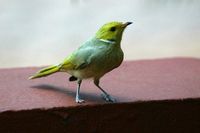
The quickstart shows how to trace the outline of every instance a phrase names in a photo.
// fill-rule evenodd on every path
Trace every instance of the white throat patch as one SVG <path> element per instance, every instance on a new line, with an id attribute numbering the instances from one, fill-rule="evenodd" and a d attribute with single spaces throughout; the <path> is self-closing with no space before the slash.
<path id="1" fill-rule="evenodd" d="M 116 42 L 114 41 L 102 39 L 98 39 L 101 41 L 106 43 L 113 44 Z"/>

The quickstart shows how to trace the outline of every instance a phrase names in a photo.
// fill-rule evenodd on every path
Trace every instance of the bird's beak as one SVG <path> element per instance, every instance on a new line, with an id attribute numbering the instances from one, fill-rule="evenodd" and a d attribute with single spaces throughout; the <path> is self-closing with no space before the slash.
<path id="1" fill-rule="evenodd" d="M 131 22 L 127 22 L 123 24 L 123 26 L 124 28 L 133 23 Z"/>

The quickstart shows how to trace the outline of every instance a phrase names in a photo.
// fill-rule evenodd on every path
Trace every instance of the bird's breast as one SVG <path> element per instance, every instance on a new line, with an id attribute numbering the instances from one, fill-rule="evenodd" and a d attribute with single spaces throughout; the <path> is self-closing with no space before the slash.
<path id="1" fill-rule="evenodd" d="M 92 60 L 91 63 L 91 68 L 93 72 L 97 73 L 97 76 L 99 76 L 103 75 L 108 72 L 119 66 L 122 63 L 123 59 L 123 53 L 121 49 L 119 48 L 109 48 L 111 49 L 103 50 L 95 55 Z"/>

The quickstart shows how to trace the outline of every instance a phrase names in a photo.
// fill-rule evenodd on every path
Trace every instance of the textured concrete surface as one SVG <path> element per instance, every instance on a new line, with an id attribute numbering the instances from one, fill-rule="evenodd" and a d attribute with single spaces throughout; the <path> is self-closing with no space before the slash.
<path id="1" fill-rule="evenodd" d="M 149 60 L 123 62 L 121 66 L 103 77 L 101 84 L 112 96 L 118 100 L 118 103 L 112 104 L 107 104 L 101 99 L 100 92 L 94 85 L 92 81 L 88 80 L 82 83 L 81 95 L 87 102 L 79 105 L 74 101 L 76 86 L 76 82 L 68 82 L 69 75 L 64 73 L 58 73 L 48 77 L 34 80 L 26 80 L 30 75 L 36 72 L 40 68 L 26 68 L 4 69 L 0 69 L 0 132 L 5 133 L 59 133 L 73 133 L 88 132 L 86 133 L 107 132 L 114 133 L 118 132 L 155 133 L 200 133 L 200 85 L 200 59 L 184 58 L 167 59 Z"/>
<path id="2" fill-rule="evenodd" d="M 0 132 L 3 133 L 84 133 L 140 133 L 200 133 L 200 114 L 199 116 L 200 108 L 200 99 L 188 99 L 186 100 L 180 100 L 158 101 L 138 102 L 134 103 L 112 104 L 94 105 L 90 105 L 66 108 L 62 107 L 44 110 L 42 109 L 38 109 L 19 111 L 15 112 L 11 111 L 0 113 Z"/>
<path id="3" fill-rule="evenodd" d="M 131 102 L 143 100 L 151 100 L 174 99 L 195 98 L 200 97 L 200 59 L 180 58 L 175 58 L 173 59 L 143 60 L 141 61 L 131 61 L 125 62 L 118 68 L 104 76 L 101 81 L 101 86 L 119 102 Z M 34 80 L 27 80 L 28 77 L 40 69 L 38 68 L 15 68 L 13 69 L 1 69 L 0 72 L 0 111 L 39 108 L 64 107 L 77 106 L 74 100 L 76 89 L 76 82 L 68 82 L 69 75 L 66 73 L 57 73 L 53 75 L 47 77 Z M 86 102 L 82 105 L 93 104 L 101 104 L 105 103 L 100 96 L 101 92 L 95 86 L 91 80 L 87 80 L 82 83 L 81 90 L 81 96 Z"/>

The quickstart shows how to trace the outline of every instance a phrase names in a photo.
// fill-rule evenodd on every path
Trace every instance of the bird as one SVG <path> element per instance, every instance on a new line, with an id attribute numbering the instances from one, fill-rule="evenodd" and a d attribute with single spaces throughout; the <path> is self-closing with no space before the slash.
<path id="1" fill-rule="evenodd" d="M 68 56 L 60 63 L 56 65 L 52 65 L 44 68 L 35 73 L 33 76 L 29 77 L 29 79 L 34 79 L 44 77 L 52 74 L 58 72 L 65 72 L 72 76 L 69 79 L 69 81 L 77 81 L 76 95 L 75 100 L 76 103 L 83 103 L 84 101 L 80 96 L 80 91 L 82 80 L 87 79 L 93 79 L 93 81 L 97 88 L 101 90 L 102 92 L 102 96 L 106 102 L 116 102 L 116 99 L 115 99 L 108 94 L 99 84 L 100 83 L 100 79 L 107 73 L 120 66 L 123 60 L 124 56 L 124 54 L 121 48 L 121 44 L 122 36 L 124 31 L 128 25 L 132 24 L 132 22 L 124 22 L 126 23 L 116 21 L 112 21 L 105 24 L 101 27 L 99 29 L 93 37 L 81 45 L 78 49 L 74 51 Z"/>

